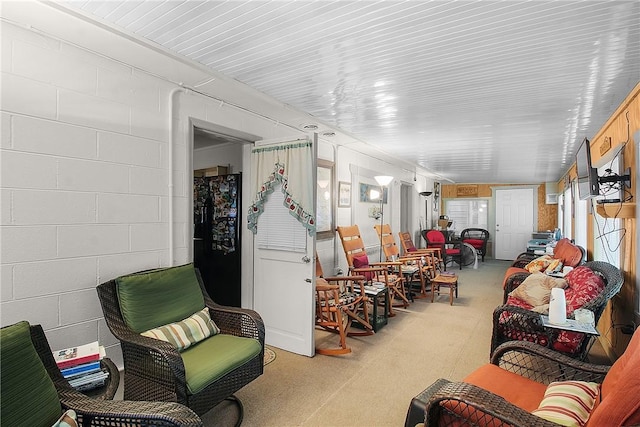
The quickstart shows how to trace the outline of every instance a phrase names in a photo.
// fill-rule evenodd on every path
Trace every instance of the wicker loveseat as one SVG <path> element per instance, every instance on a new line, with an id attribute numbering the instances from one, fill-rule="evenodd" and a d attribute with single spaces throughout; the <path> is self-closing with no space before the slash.
<path id="1" fill-rule="evenodd" d="M 222 306 L 213 302 L 207 294 L 198 270 L 191 264 L 181 266 L 145 271 L 121 277 L 99 285 L 97 289 L 107 325 L 116 338 L 120 340 L 124 363 L 124 398 L 130 400 L 172 401 L 185 404 L 200 416 L 225 399 L 232 399 L 238 404 L 242 420 L 242 404 L 232 394 L 252 381 L 263 373 L 263 366 L 265 331 L 263 321 L 254 310 Z M 215 323 L 207 336 L 180 349 L 180 340 L 188 340 L 193 331 L 193 321 L 210 325 L 208 320 L 200 318 L 203 314 Z M 176 337 L 173 343 L 158 338 L 186 328 L 185 322 L 190 322 L 188 331 Z"/>
<path id="2" fill-rule="evenodd" d="M 51 349 L 41 326 L 22 321 L 2 328 L 0 333 L 1 367 L 1 382 L 2 386 L 0 414 L 2 426 L 51 427 L 67 410 L 75 413 L 78 424 L 86 427 L 95 426 L 116 426 L 195 427 L 203 425 L 200 419 L 193 411 L 178 403 L 129 401 L 115 401 L 90 398 L 71 387 L 56 365 Z M 103 366 L 108 365 L 112 379 L 102 394 L 106 398 L 112 398 L 118 385 L 118 371 L 109 359 L 102 360 Z"/>
<path id="3" fill-rule="evenodd" d="M 586 418 L 586 427 L 612 427 L 640 425 L 640 341 L 640 332 L 636 331 L 624 354 L 611 366 L 590 364 L 573 359 L 530 342 L 516 341 L 506 343 L 495 349 L 490 362 L 474 371 L 460 382 L 452 382 L 442 379 L 438 380 L 411 401 L 405 422 L 405 427 L 411 427 L 423 422 L 428 426 L 459 426 L 463 425 L 484 426 L 558 426 L 559 418 L 581 416 Z M 580 394 L 580 390 L 587 386 L 594 389 L 597 396 L 592 403 L 576 411 L 570 405 Z M 554 397 L 547 392 L 561 387 L 577 391 L 569 400 L 566 396 Z"/>
<path id="4" fill-rule="evenodd" d="M 496 308 L 493 314 L 493 329 L 491 347 L 492 352 L 501 344 L 511 340 L 520 340 L 531 341 L 550 348 L 569 354 L 573 357 L 584 358 L 588 350 L 589 341 L 584 334 L 543 327 L 539 311 L 533 311 L 533 307 L 522 302 L 516 303 L 517 298 L 510 297 L 507 303 Z M 592 261 L 579 266 L 566 276 L 568 288 L 564 290 L 567 295 L 567 316 L 572 319 L 574 310 L 578 308 L 588 309 L 594 313 L 596 324 L 610 298 L 617 294 L 623 283 L 623 278 L 619 269 L 608 263 L 599 261 Z M 535 273 L 543 276 L 543 273 Z"/>
<path id="5" fill-rule="evenodd" d="M 507 270 L 504 275 L 503 284 L 504 294 L 503 303 L 506 303 L 507 294 L 517 287 L 535 268 L 542 268 L 545 264 L 539 264 L 531 268 L 525 268 L 533 261 L 541 256 L 525 253 L 518 256 L 518 257 Z M 562 266 L 575 267 L 584 263 L 585 252 L 583 248 L 574 244 L 568 238 L 562 238 L 555 245 L 553 255 L 548 258 L 555 260 L 559 260 Z"/>

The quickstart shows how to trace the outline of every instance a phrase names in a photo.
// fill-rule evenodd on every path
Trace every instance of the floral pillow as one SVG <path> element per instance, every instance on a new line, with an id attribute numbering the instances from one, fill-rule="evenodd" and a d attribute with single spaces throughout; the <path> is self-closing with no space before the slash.
<path id="1" fill-rule="evenodd" d="M 524 268 L 531 273 L 536 272 L 541 272 L 545 270 L 549 266 L 553 259 L 548 255 L 543 255 L 529 262 Z"/>

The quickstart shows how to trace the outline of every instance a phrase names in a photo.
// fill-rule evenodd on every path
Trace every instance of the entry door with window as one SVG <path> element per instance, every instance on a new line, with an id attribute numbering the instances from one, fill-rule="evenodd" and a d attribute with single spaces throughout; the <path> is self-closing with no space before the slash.
<path id="1" fill-rule="evenodd" d="M 495 259 L 511 260 L 515 259 L 518 255 L 526 250 L 527 242 L 531 239 L 534 228 L 534 191 L 531 187 L 527 189 L 518 189 L 496 190 L 496 206 Z"/>

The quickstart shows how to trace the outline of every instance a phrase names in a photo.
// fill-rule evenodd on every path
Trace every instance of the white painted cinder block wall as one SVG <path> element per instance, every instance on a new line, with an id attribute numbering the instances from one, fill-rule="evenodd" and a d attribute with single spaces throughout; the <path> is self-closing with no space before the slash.
<path id="1" fill-rule="evenodd" d="M 160 266 L 175 265 L 190 261 L 192 169 L 190 134 L 193 119 L 233 129 L 264 139 L 303 137 L 302 132 L 278 124 L 292 109 L 257 93 L 251 97 L 233 81 L 217 78 L 201 69 L 140 46 L 91 24 L 69 17 L 49 5 L 33 2 L 4 2 L 1 25 L 0 198 L 0 322 L 2 326 L 21 320 L 43 325 L 53 349 L 96 340 L 106 346 L 108 355 L 122 367 L 120 347 L 105 325 L 95 289 L 98 284 L 123 274 Z M 335 149 L 321 141 L 320 156 L 336 162 L 336 180 L 353 181 L 354 201 L 360 175 L 352 174 L 352 165 L 393 175 L 410 183 L 412 172 L 349 149 Z M 324 263 L 332 265 L 332 254 L 342 260 L 343 256 L 339 241 L 320 241 L 317 245 Z M 337 209 L 336 224 L 349 224 L 358 219 L 357 202 L 350 208 Z M 251 306 L 251 271 L 243 271 L 243 306 Z M 177 81 L 197 86 L 212 97 L 181 89 Z M 418 193 L 433 183 L 419 175 Z M 243 249 L 251 250 L 250 233 L 243 233 Z M 215 98 L 232 99 L 243 109 Z M 156 72 L 145 72 L 147 64 Z M 301 112 L 300 124 L 307 119 Z M 250 178 L 245 168 L 245 183 Z"/>
<path id="2" fill-rule="evenodd" d="M 191 191 L 190 119 L 196 119 L 237 129 L 264 139 L 290 137 L 294 132 L 289 128 L 276 129 L 273 121 L 195 93 L 184 93 L 178 85 L 125 64 L 105 58 L 100 53 L 79 48 L 44 32 L 3 20 L 2 27 L 1 172 L 0 176 L 1 206 L 0 320 L 3 326 L 21 320 L 43 325 L 52 347 L 61 348 L 98 339 L 116 363 L 121 364 L 120 348 L 104 322 L 95 287 L 100 283 L 126 273 L 190 261 Z M 170 183 L 173 187 L 173 210 L 169 199 Z M 171 214 L 174 226 L 170 234 Z"/>

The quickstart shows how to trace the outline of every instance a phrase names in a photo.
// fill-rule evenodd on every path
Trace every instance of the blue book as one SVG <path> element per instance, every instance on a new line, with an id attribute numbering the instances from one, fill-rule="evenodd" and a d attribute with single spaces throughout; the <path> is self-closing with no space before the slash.
<path id="1" fill-rule="evenodd" d="M 77 376 L 95 372 L 100 370 L 100 361 L 93 361 L 95 362 L 90 362 L 61 370 L 63 377 L 68 379 Z"/>

